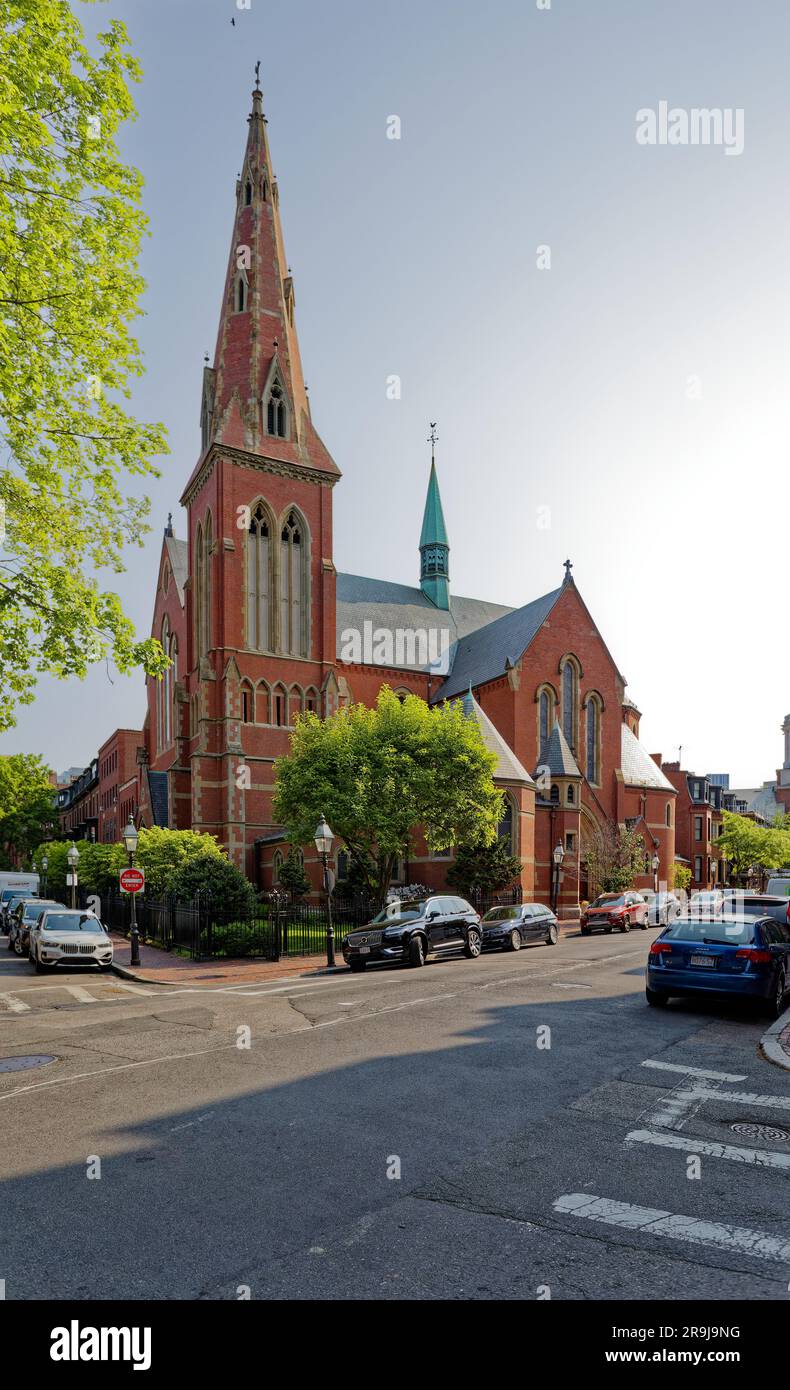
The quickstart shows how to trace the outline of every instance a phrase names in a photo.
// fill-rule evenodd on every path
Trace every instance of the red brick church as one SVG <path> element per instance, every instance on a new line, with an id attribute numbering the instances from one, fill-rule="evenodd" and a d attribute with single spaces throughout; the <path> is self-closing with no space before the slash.
<path id="1" fill-rule="evenodd" d="M 372 702 L 383 683 L 433 701 L 461 698 L 497 758 L 497 780 L 507 795 L 502 832 L 522 861 L 522 886 L 529 897 L 548 898 L 553 849 L 564 849 L 560 906 L 569 911 L 588 893 L 582 850 L 596 825 L 608 820 L 640 827 L 646 846 L 644 885 L 652 884 L 654 855 L 663 879 L 674 858 L 674 789 L 639 741 L 639 712 L 626 695 L 626 684 L 575 584 L 568 562 L 561 585 L 515 609 L 452 593 L 448 544 L 435 464 L 431 464 L 420 543 L 415 526 L 415 582 L 400 584 L 336 572 L 333 557 L 332 501 L 341 473 L 313 425 L 297 339 L 294 285 L 288 270 L 261 91 L 254 90 L 213 360 L 203 371 L 200 454 L 180 499 L 187 512 L 185 541 L 168 524 L 162 548 L 152 630 L 173 659 L 164 681 L 149 681 L 138 790 L 139 822 L 212 832 L 253 880 L 270 887 L 286 847 L 271 812 L 275 759 L 289 751 L 289 725 L 304 710 L 326 715 L 348 701 Z M 449 856 L 431 856 L 417 837 L 399 871 L 400 880 L 443 886 Z M 318 882 L 314 850 L 304 848 L 307 871 Z"/>

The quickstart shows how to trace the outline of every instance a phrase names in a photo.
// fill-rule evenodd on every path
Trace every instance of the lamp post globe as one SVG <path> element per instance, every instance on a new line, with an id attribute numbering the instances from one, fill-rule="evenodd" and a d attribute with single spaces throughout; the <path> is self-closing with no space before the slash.
<path id="1" fill-rule="evenodd" d="M 46 899 L 47 885 L 47 877 L 49 862 L 46 853 L 41 860 L 41 867 L 43 879 L 43 891 L 42 896 Z"/>
<path id="2" fill-rule="evenodd" d="M 654 853 L 652 860 L 652 866 L 654 882 L 654 891 L 658 892 L 658 876 L 660 864 L 660 860 L 658 854 Z"/>
<path id="3" fill-rule="evenodd" d="M 327 966 L 332 968 L 335 964 L 334 930 L 332 920 L 331 888 L 329 878 L 328 858 L 331 852 L 334 835 L 322 813 L 314 835 L 314 842 L 323 867 L 323 878 L 327 909 L 327 929 L 326 938 Z"/>

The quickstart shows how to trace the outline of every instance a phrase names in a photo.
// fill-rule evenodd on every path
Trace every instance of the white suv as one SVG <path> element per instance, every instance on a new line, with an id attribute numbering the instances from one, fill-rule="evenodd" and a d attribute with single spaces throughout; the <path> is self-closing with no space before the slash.
<path id="1" fill-rule="evenodd" d="M 104 927 L 93 912 L 58 908 L 45 911 L 31 927 L 29 937 L 29 958 L 39 974 L 62 963 L 70 968 L 82 965 L 94 965 L 106 969 L 112 964 L 113 956 L 112 942 Z"/>

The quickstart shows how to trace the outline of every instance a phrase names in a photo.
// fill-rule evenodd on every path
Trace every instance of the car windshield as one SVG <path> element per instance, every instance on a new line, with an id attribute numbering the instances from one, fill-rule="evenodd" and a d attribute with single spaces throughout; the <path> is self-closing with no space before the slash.
<path id="1" fill-rule="evenodd" d="M 599 895 L 592 904 L 593 907 L 606 907 L 623 906 L 625 903 L 625 898 L 623 894 L 608 893 Z"/>
<path id="2" fill-rule="evenodd" d="M 79 914 L 68 912 L 51 912 L 47 914 L 41 928 L 46 931 L 78 931 L 99 933 L 103 931 L 102 923 L 92 914 Z"/>
<path id="3" fill-rule="evenodd" d="M 37 921 L 44 913 L 52 907 L 59 905 L 51 901 L 49 902 L 42 902 L 36 901 L 25 906 L 24 915 L 25 920 Z"/>
<path id="4" fill-rule="evenodd" d="M 405 900 L 391 902 L 378 914 L 373 919 L 373 924 L 378 925 L 413 920 L 424 915 L 426 908 L 426 900 Z"/>
<path id="5" fill-rule="evenodd" d="M 521 913 L 521 907 L 515 906 L 501 906 L 490 909 L 483 918 L 483 922 L 494 922 L 517 919 Z"/>
<path id="6" fill-rule="evenodd" d="M 671 939 L 689 942 L 738 946 L 755 944 L 756 939 L 754 923 L 750 921 L 728 921 L 718 917 L 706 919 L 695 918 L 679 918 L 663 935 L 661 939 Z"/>

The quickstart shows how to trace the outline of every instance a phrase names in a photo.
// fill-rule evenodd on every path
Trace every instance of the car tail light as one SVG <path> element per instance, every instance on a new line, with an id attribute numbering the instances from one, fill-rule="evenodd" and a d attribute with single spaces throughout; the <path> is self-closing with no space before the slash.
<path id="1" fill-rule="evenodd" d="M 790 925 L 790 897 L 788 897 L 788 901 L 786 913 L 786 917 L 788 925 Z"/>
<path id="2" fill-rule="evenodd" d="M 649 955 L 657 955 L 672 952 L 672 946 L 666 942 L 656 941 L 650 946 Z"/>
<path id="3" fill-rule="evenodd" d="M 752 962 L 761 964 L 770 963 L 772 959 L 771 953 L 766 950 L 750 948 L 741 949 L 736 952 L 736 958 L 746 959 Z"/>

